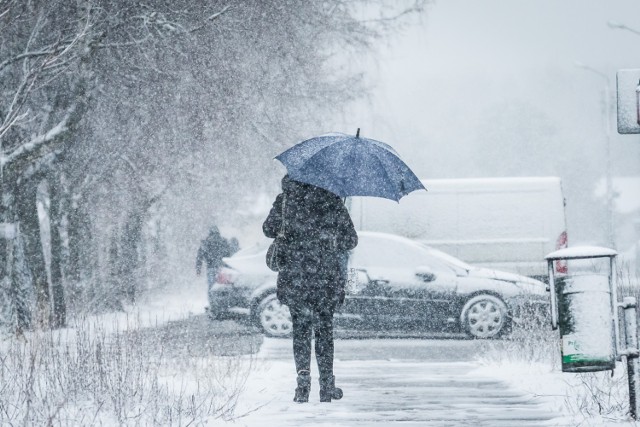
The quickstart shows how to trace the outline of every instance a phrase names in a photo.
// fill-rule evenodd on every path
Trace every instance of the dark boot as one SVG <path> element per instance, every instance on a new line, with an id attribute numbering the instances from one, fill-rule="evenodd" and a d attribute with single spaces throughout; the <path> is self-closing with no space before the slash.
<path id="1" fill-rule="evenodd" d="M 310 390 L 311 379 L 310 375 L 308 371 L 299 371 L 297 379 L 297 386 L 295 390 L 294 402 L 301 403 L 308 402 Z"/>
<path id="2" fill-rule="evenodd" d="M 333 400 L 338 400 L 343 397 L 343 393 L 342 389 L 335 387 L 335 376 L 332 375 L 327 377 L 320 377 L 320 402 L 331 402 L 333 398 Z"/>

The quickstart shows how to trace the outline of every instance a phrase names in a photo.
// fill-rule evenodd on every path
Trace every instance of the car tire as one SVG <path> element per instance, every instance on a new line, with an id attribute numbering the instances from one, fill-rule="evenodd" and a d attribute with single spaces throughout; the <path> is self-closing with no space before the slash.
<path id="1" fill-rule="evenodd" d="M 509 318 L 507 306 L 501 299 L 495 296 L 486 294 L 481 294 L 471 298 L 466 302 L 461 311 L 460 319 L 463 330 L 471 337 L 477 339 L 490 339 L 500 337 L 508 328 Z"/>
<path id="2" fill-rule="evenodd" d="M 265 334 L 270 337 L 287 337 L 291 335 L 292 329 L 292 322 L 290 313 L 288 307 L 280 303 L 275 293 L 270 293 L 257 304 L 255 315 L 256 322 Z"/>

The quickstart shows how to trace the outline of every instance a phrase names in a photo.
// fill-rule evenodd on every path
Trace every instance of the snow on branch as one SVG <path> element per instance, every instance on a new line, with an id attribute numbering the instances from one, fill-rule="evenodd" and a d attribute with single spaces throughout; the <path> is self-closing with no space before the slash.
<path id="1" fill-rule="evenodd" d="M 56 50 L 40 50 L 42 51 L 30 52 L 26 52 L 19 54 L 0 63 L 0 71 L 10 65 L 23 59 L 45 56 L 50 55 L 54 55 L 56 52 Z"/>
<path id="2" fill-rule="evenodd" d="M 46 168 L 50 168 L 54 163 L 57 158 L 63 151 L 62 149 L 57 149 L 40 158 L 31 164 L 22 172 L 22 176 L 17 180 L 17 183 L 20 184 L 22 180 L 26 180 L 30 178 L 39 172 Z"/>
<path id="3" fill-rule="evenodd" d="M 5 167 L 23 156 L 33 152 L 42 147 L 52 142 L 69 130 L 69 124 L 76 109 L 74 104 L 67 112 L 61 121 L 59 122 L 46 133 L 39 135 L 28 142 L 21 145 L 7 155 L 0 157 L 0 166 Z"/>
<path id="4" fill-rule="evenodd" d="M 205 23 L 202 24 L 188 31 L 191 33 L 198 31 L 203 28 L 209 23 L 217 19 L 218 18 L 230 9 L 230 5 L 227 5 L 220 11 L 213 14 L 207 18 L 206 17 Z"/>
<path id="5" fill-rule="evenodd" d="M 127 42 L 115 43 L 99 43 L 94 46 L 97 48 L 120 48 L 124 47 L 137 46 L 142 44 L 151 39 L 151 35 L 147 35 L 143 38 Z"/>

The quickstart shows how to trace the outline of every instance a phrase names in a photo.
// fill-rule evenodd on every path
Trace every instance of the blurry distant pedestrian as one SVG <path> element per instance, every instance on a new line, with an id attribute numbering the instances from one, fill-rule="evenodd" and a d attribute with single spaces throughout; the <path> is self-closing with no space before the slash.
<path id="1" fill-rule="evenodd" d="M 229 239 L 230 251 L 232 255 L 239 251 L 240 247 L 239 246 L 239 242 L 237 238 L 235 237 L 233 237 Z"/>
<path id="2" fill-rule="evenodd" d="M 201 244 L 198 250 L 196 261 L 196 271 L 197 275 L 201 275 L 201 269 L 203 261 L 206 265 L 207 271 L 207 278 L 208 286 L 211 287 L 215 281 L 216 276 L 219 269 L 223 265 L 222 258 L 230 256 L 231 252 L 229 242 L 221 235 L 217 226 L 212 226 L 206 239 L 202 240 Z"/>
<path id="3" fill-rule="evenodd" d="M 342 397 L 342 389 L 336 388 L 333 372 L 334 344 L 333 335 L 333 317 L 335 309 L 344 302 L 346 278 L 346 253 L 357 245 L 357 235 L 347 209 L 339 196 L 321 188 L 292 180 L 286 174 L 282 181 L 282 193 L 278 195 L 268 216 L 263 225 L 264 234 L 273 239 L 283 230 L 282 255 L 277 284 L 277 296 L 280 302 L 289 306 L 293 325 L 293 346 L 297 377 L 294 402 L 308 402 L 311 381 L 310 369 L 312 329 L 315 335 L 315 351 L 320 377 L 320 402 L 328 402 Z"/>

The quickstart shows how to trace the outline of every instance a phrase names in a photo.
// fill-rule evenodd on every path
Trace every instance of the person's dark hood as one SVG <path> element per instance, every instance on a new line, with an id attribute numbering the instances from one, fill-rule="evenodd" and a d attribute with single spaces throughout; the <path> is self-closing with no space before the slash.
<path id="1" fill-rule="evenodd" d="M 288 174 L 283 177 L 281 181 L 282 191 L 285 193 L 290 194 L 295 193 L 306 190 L 310 185 L 291 179 Z"/>
<path id="2" fill-rule="evenodd" d="M 327 197 L 337 197 L 332 193 L 322 188 L 309 184 L 294 180 L 287 174 L 283 177 L 281 182 L 283 193 L 292 196 L 312 195 Z"/>

